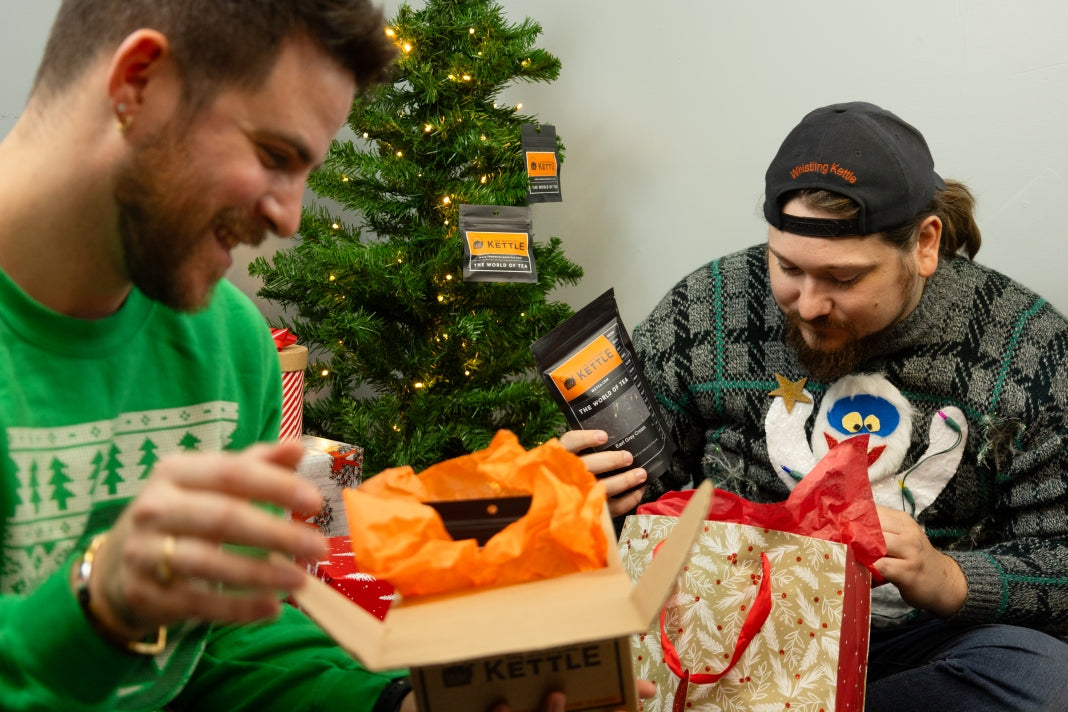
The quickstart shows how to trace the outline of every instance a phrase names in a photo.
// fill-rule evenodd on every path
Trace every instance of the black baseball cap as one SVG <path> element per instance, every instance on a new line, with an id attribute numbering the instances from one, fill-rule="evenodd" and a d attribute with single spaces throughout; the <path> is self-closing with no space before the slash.
<path id="1" fill-rule="evenodd" d="M 810 112 L 787 136 L 766 172 L 764 215 L 768 222 L 779 230 L 805 236 L 828 237 L 867 235 L 898 227 L 913 219 L 933 198 L 936 190 L 945 189 L 945 183 L 934 171 L 934 162 L 924 138 L 915 128 L 892 113 L 870 103 L 853 102 L 826 106 Z M 822 189 L 843 195 L 858 203 L 860 210 L 857 219 L 843 220 L 793 217 L 782 213 L 782 199 L 787 193 L 800 189 Z"/>

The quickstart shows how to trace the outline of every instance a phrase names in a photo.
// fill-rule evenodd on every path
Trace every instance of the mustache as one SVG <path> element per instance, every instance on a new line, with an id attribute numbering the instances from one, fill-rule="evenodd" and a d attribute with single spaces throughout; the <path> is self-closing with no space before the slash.
<path id="1" fill-rule="evenodd" d="M 799 312 L 795 310 L 786 311 L 786 317 L 789 323 L 796 328 L 805 325 L 816 330 L 843 330 L 847 332 L 856 339 L 858 335 L 854 326 L 848 322 L 832 319 L 826 315 L 822 315 L 813 319 L 805 319 L 800 316 Z"/>
<path id="2" fill-rule="evenodd" d="M 268 232 L 262 222 L 251 218 L 242 210 L 235 208 L 225 208 L 217 212 L 212 221 L 212 229 L 230 235 L 236 244 L 247 244 L 254 247 L 258 246 L 266 239 Z"/>

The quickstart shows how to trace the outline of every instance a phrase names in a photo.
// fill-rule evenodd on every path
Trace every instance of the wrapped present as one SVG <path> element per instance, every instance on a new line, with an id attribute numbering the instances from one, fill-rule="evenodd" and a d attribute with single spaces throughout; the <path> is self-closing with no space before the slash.
<path id="1" fill-rule="evenodd" d="M 362 447 L 314 436 L 304 435 L 301 440 L 306 452 L 297 467 L 298 476 L 316 485 L 322 493 L 323 505 L 319 512 L 292 513 L 294 519 L 317 527 L 327 537 L 343 535 L 348 533 L 342 494 L 343 489 L 356 487 L 361 483 L 364 452 Z"/>
<path id="2" fill-rule="evenodd" d="M 314 575 L 381 620 L 385 618 L 386 613 L 395 597 L 394 589 L 389 583 L 359 571 L 355 565 L 355 559 L 348 536 L 338 536 L 329 538 L 329 550 L 326 558 L 308 565 L 308 570 Z"/>
<path id="3" fill-rule="evenodd" d="M 283 396 L 283 411 L 280 432 L 280 441 L 301 440 L 302 427 L 304 371 L 308 361 L 308 351 L 306 347 L 296 344 L 297 337 L 287 329 L 272 329 L 272 335 L 278 350 L 282 374 Z"/>

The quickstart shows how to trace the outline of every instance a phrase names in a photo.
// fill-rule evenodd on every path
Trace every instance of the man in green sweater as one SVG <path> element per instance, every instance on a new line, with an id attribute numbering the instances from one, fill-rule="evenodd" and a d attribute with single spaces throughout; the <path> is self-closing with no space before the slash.
<path id="1" fill-rule="evenodd" d="M 916 129 L 880 107 L 858 102 L 815 109 L 787 136 L 767 171 L 764 212 L 769 225 L 767 242 L 705 265 L 679 282 L 633 333 L 636 348 L 678 446 L 670 471 L 647 488 L 645 500 L 709 479 L 756 502 L 778 501 L 836 443 L 860 433 L 869 436 L 869 470 L 889 553 L 875 565 L 889 584 L 875 589 L 867 710 L 1068 710 L 1068 646 L 1056 637 L 1068 632 L 1068 321 L 1047 303 L 1011 279 L 971 261 L 981 245 L 970 194 L 964 185 L 938 177 L 925 140 Z"/>
<path id="2" fill-rule="evenodd" d="M 305 181 L 344 122 L 356 91 L 387 78 L 395 50 L 385 35 L 381 11 L 363 0 L 63 0 L 24 114 L 0 146 L 0 453 L 4 535 L 0 558 L 0 710 L 23 710 L 394 710 L 413 707 L 405 672 L 369 673 L 278 596 L 299 586 L 304 574 L 290 559 L 319 557 L 326 550 L 323 537 L 264 509 L 318 510 L 319 493 L 292 473 L 303 452 L 299 444 L 274 444 L 281 418 L 279 361 L 266 324 L 249 299 L 222 278 L 237 244 L 259 244 L 268 232 L 289 237 L 298 227 Z M 564 698 L 556 693 L 545 709 L 563 710 Z"/>

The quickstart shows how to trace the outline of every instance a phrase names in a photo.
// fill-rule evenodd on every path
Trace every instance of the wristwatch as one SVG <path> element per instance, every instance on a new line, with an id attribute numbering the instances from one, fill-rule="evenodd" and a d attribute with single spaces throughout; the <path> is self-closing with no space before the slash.
<path id="1" fill-rule="evenodd" d="M 373 712 L 398 712 L 405 697 L 413 690 L 410 678 L 406 676 L 393 679 L 385 688 L 380 695 L 373 709 Z"/>
<path id="2" fill-rule="evenodd" d="M 111 644 L 128 652 L 140 655 L 152 656 L 162 652 L 166 646 L 167 630 L 165 626 L 160 626 L 155 640 L 128 640 L 118 635 L 103 623 L 92 610 L 89 581 L 96 556 L 107 536 L 105 532 L 94 536 L 85 552 L 75 564 L 73 586 L 76 597 L 88 622 L 99 635 Z"/>

